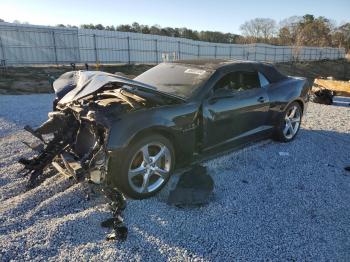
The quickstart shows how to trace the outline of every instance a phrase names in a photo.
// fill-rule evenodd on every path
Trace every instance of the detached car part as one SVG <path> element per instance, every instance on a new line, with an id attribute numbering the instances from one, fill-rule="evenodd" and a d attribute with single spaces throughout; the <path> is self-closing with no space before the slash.
<path id="1" fill-rule="evenodd" d="M 310 97 L 310 101 L 316 103 L 328 105 L 332 105 L 333 103 L 334 91 L 324 88 L 320 88 L 320 89 L 314 92 Z"/>
<path id="2" fill-rule="evenodd" d="M 198 165 L 194 165 L 187 171 L 182 174 L 179 179 L 174 189 L 170 191 L 167 201 L 167 204 L 172 205 L 179 207 L 198 206 L 208 204 L 214 187 L 214 182 L 210 175 L 208 175 L 206 167 Z"/>
<path id="3" fill-rule="evenodd" d="M 29 176 L 29 186 L 34 187 L 45 168 L 53 166 L 61 173 L 77 180 L 88 179 L 105 187 L 117 189 L 128 197 L 140 199 L 154 195 L 166 184 L 173 171 L 253 140 L 272 135 L 278 140 L 286 142 L 292 141 L 298 132 L 308 97 L 309 86 L 305 78 L 290 77 L 282 75 L 272 65 L 246 61 L 208 60 L 185 60 L 168 63 L 161 63 L 132 80 L 122 76 L 98 71 L 74 71 L 65 73 L 52 84 L 57 96 L 53 104 L 54 111 L 49 113 L 49 119 L 36 129 L 25 128 L 42 142 L 42 146 L 30 146 L 39 151 L 33 158 L 20 160 Z"/>

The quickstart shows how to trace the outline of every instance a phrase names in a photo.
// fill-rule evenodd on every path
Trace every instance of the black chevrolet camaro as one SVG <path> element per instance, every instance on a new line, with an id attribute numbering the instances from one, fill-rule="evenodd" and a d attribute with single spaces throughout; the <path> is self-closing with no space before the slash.
<path id="1" fill-rule="evenodd" d="M 54 88 L 57 96 L 53 112 L 49 112 L 49 120 L 34 130 L 29 127 L 25 128 L 45 143 L 44 147 L 34 158 L 21 160 L 30 175 L 30 184 L 34 182 L 47 166 L 52 165 L 61 173 L 81 179 L 83 177 L 112 188 L 117 188 L 129 197 L 139 199 L 152 196 L 165 185 L 174 171 L 187 167 L 191 164 L 241 146 L 253 141 L 271 136 L 279 141 L 288 142 L 294 139 L 298 132 L 308 97 L 309 87 L 306 78 L 286 76 L 278 72 L 272 64 L 244 61 L 207 60 L 185 60 L 159 64 L 132 80 L 117 74 L 112 74 L 96 71 L 73 71 L 64 74 L 54 82 Z M 48 140 L 46 134 L 53 134 Z"/>

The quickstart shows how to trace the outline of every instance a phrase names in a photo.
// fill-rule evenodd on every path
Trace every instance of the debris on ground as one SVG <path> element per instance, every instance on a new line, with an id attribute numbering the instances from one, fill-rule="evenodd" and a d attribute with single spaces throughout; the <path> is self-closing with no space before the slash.
<path id="1" fill-rule="evenodd" d="M 313 86 L 311 92 L 310 101 L 321 104 L 329 105 L 333 104 L 333 99 L 335 95 L 340 96 L 350 97 L 350 83 L 347 81 L 342 81 L 336 80 L 335 81 L 333 77 L 327 77 L 327 79 L 319 78 L 315 78 Z"/>
<path id="2" fill-rule="evenodd" d="M 203 205 L 208 204 L 213 190 L 214 184 L 213 180 L 209 174 L 208 176 L 206 167 L 199 165 L 194 165 L 191 169 L 182 174 L 178 181 L 174 190 L 170 191 L 167 202 L 170 205 L 174 205 L 180 207 L 195 206 L 199 206 Z"/>
<path id="3" fill-rule="evenodd" d="M 330 79 L 329 78 L 325 79 L 316 78 L 314 81 L 313 88 L 317 90 L 319 88 L 323 89 L 327 89 L 331 91 L 337 95 L 340 96 L 350 97 L 350 83 L 349 81 L 345 81 L 335 80 L 334 78 Z"/>
<path id="4" fill-rule="evenodd" d="M 333 103 L 334 92 L 328 89 L 323 88 L 318 90 L 313 92 L 313 93 L 310 97 L 310 101 L 316 103 L 328 105 L 332 105 Z"/>
<path id="5" fill-rule="evenodd" d="M 111 189 L 105 188 L 104 191 L 105 195 L 111 200 L 110 207 L 111 210 L 113 214 L 113 217 L 106 220 L 101 223 L 102 228 L 103 227 L 112 228 L 112 232 L 111 233 L 107 235 L 106 240 L 110 241 L 113 240 L 118 240 L 125 241 L 127 237 L 128 232 L 128 228 L 125 226 L 123 217 L 122 216 L 122 211 L 124 211 L 126 207 L 126 201 L 124 196 L 119 191 Z"/>

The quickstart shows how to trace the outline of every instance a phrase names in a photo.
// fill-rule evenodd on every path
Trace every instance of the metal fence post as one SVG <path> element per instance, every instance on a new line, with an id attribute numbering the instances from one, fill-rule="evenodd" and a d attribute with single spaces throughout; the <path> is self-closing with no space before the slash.
<path id="1" fill-rule="evenodd" d="M 3 42 L 0 34 L 0 45 L 2 56 L 2 60 L 5 60 L 6 62 L 5 50 L 5 46 L 4 48 Z"/>
<path id="2" fill-rule="evenodd" d="M 217 45 L 215 45 L 214 56 L 215 60 L 217 57 Z"/>
<path id="3" fill-rule="evenodd" d="M 155 50 L 156 62 L 158 65 L 159 60 L 158 62 L 158 40 L 157 39 L 153 40 L 155 41 Z"/>
<path id="4" fill-rule="evenodd" d="M 181 43 L 182 42 L 178 41 L 178 58 L 180 61 L 181 57 Z"/>
<path id="5" fill-rule="evenodd" d="M 274 62 L 276 62 L 276 47 L 274 47 Z"/>
<path id="6" fill-rule="evenodd" d="M 80 63 L 82 62 L 81 59 L 79 39 L 79 32 L 77 28 L 75 32 L 75 35 L 73 32 L 73 36 L 76 36 L 76 46 L 74 48 L 74 52 L 76 55 L 76 61 L 79 61 Z"/>
<path id="7" fill-rule="evenodd" d="M 198 59 L 200 56 L 200 45 L 198 43 L 198 47 L 197 45 L 198 48 L 197 55 Z"/>
<path id="8" fill-rule="evenodd" d="M 232 44 L 229 49 L 229 57 L 231 60 L 232 56 Z"/>
<path id="9" fill-rule="evenodd" d="M 130 53 L 130 38 L 128 35 L 127 40 L 127 44 L 128 58 L 128 64 L 132 63 L 131 62 Z"/>
<path id="10" fill-rule="evenodd" d="M 254 47 L 254 61 L 258 60 L 256 59 L 257 57 L 257 44 L 255 44 Z"/>
<path id="11" fill-rule="evenodd" d="M 285 53 L 284 50 L 285 48 L 283 46 L 282 51 L 282 62 L 284 62 Z"/>
<path id="12" fill-rule="evenodd" d="M 55 32 L 56 31 L 52 31 L 52 39 L 53 43 L 54 55 L 54 59 L 57 66 L 58 64 L 57 49 L 56 45 Z"/>
<path id="13" fill-rule="evenodd" d="M 95 59 L 95 63 L 98 64 L 98 58 L 97 47 L 96 36 L 97 35 L 93 34 L 93 39 L 94 49 Z"/>
<path id="14" fill-rule="evenodd" d="M 309 61 L 313 60 L 312 59 L 312 50 L 314 49 L 310 49 L 309 52 Z"/>

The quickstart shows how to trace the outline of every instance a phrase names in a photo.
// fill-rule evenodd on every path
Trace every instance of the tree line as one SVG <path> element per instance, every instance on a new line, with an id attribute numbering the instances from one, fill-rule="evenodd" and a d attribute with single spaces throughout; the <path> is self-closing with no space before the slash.
<path id="1" fill-rule="evenodd" d="M 278 23 L 274 20 L 269 18 L 257 18 L 247 21 L 240 26 L 241 35 L 216 31 L 200 31 L 184 28 L 162 27 L 158 25 L 149 26 L 135 22 L 131 24 L 123 24 L 115 26 L 111 25 L 107 26 L 100 24 L 82 24 L 79 28 L 86 29 L 90 29 L 139 33 L 184 38 L 201 41 L 220 43 L 235 43 L 239 44 L 256 43 L 265 43 L 277 45 L 306 46 L 316 46 L 323 47 L 327 46 L 336 47 L 343 47 L 348 51 L 350 48 L 350 22 L 338 26 L 331 20 L 322 16 L 316 17 L 310 14 L 302 16 L 293 16 L 285 19 Z M 58 27 L 78 28 L 77 26 L 71 25 L 57 24 Z M 13 22 L 20 23 L 17 19 Z M 4 20 L 0 19 L 0 22 Z"/>
<path id="2" fill-rule="evenodd" d="M 277 45 L 308 46 L 315 46 L 324 47 L 328 46 L 333 47 L 343 47 L 348 51 L 350 48 L 350 23 L 346 23 L 339 26 L 335 26 L 335 23 L 329 19 L 322 16 L 317 17 L 307 14 L 301 17 L 297 16 L 293 16 L 283 20 L 277 25 L 274 20 L 266 18 L 257 18 L 246 22 L 240 26 L 243 38 L 240 39 L 245 43 L 267 43 Z"/>
<path id="3" fill-rule="evenodd" d="M 230 33 L 224 33 L 217 31 L 199 31 L 190 29 L 183 27 L 184 28 L 162 27 L 158 25 L 149 26 L 140 24 L 135 22 L 130 25 L 126 24 L 119 25 L 115 27 L 113 26 L 104 26 L 100 24 L 95 25 L 93 24 L 82 24 L 79 28 L 88 29 L 92 29 L 113 31 L 130 32 L 158 35 L 164 36 L 185 38 L 195 40 L 211 42 L 224 43 L 236 43 L 239 35 Z"/>

